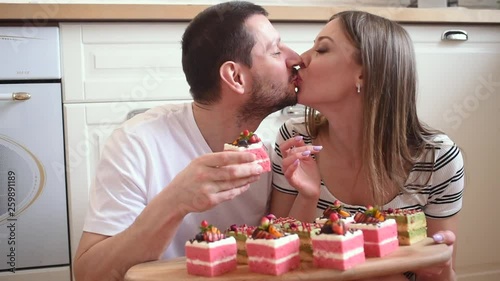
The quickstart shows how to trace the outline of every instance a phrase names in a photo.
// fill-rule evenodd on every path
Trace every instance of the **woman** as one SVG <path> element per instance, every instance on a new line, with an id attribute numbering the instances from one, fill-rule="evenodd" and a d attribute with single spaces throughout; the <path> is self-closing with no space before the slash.
<path id="1" fill-rule="evenodd" d="M 406 31 L 400 25 L 380 17 L 359 11 L 349 11 L 334 15 L 317 37 L 313 47 L 302 55 L 303 65 L 299 71 L 302 80 L 299 85 L 298 102 L 307 106 L 306 117 L 288 120 L 280 129 L 273 158 L 273 191 L 271 212 L 277 216 L 291 216 L 304 221 L 311 221 L 336 200 L 340 200 L 350 212 L 364 210 L 367 205 L 376 205 L 385 208 L 423 209 L 427 217 L 428 231 L 438 243 L 448 243 L 452 248 L 457 228 L 457 214 L 461 208 L 464 183 L 463 161 L 460 150 L 445 134 L 427 127 L 418 119 L 416 111 L 416 67 L 412 43 Z M 442 266 L 417 273 L 417 280 L 455 280 L 452 260 Z M 406 280 L 401 276 L 390 280 Z"/>

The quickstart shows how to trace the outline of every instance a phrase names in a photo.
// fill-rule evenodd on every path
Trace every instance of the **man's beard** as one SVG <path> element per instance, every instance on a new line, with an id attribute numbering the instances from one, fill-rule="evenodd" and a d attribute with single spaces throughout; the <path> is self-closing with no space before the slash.
<path id="1" fill-rule="evenodd" d="M 277 83 L 255 75 L 253 77 L 254 83 L 249 101 L 244 105 L 241 108 L 238 115 L 238 122 L 245 120 L 258 120 L 259 122 L 270 114 L 289 106 L 295 105 L 297 102 L 297 96 L 294 90 L 290 87 L 289 83 Z"/>

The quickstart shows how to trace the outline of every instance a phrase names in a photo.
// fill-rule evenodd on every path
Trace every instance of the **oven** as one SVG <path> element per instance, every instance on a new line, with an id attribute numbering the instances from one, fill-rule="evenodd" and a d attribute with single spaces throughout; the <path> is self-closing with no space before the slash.
<path id="1" fill-rule="evenodd" d="M 0 279 L 15 280 L 71 280 L 70 267 L 67 202 L 62 104 L 61 97 L 61 78 L 58 27 L 32 27 L 24 26 L 10 27 L 0 26 L 0 191 Z"/>

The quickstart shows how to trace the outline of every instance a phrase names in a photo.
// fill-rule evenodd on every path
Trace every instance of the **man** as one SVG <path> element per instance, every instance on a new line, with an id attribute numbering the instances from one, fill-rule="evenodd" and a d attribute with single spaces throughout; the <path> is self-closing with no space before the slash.
<path id="1" fill-rule="evenodd" d="M 185 31 L 182 41 L 182 58 L 183 68 L 194 100 L 192 104 L 160 106 L 130 120 L 114 132 L 104 148 L 91 191 L 91 204 L 75 259 L 75 275 L 77 280 L 121 280 L 130 266 L 147 261 L 184 255 L 184 243 L 198 232 L 200 221 L 206 220 L 222 229 L 234 223 L 258 224 L 259 220 L 267 211 L 270 188 L 270 173 L 261 175 L 262 170 L 251 153 L 239 152 L 223 152 L 223 144 L 233 141 L 244 129 L 254 131 L 267 115 L 286 106 L 296 104 L 293 66 L 301 64 L 299 56 L 280 42 L 280 37 L 267 18 L 267 13 L 262 7 L 246 2 L 235 1 L 212 6 L 195 17 Z"/>

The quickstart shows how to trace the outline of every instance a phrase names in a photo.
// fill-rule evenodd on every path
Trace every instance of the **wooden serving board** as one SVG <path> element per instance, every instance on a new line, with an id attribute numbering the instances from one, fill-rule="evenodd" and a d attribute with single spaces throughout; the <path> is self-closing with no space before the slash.
<path id="1" fill-rule="evenodd" d="M 369 258 L 363 263 L 351 269 L 344 271 L 330 269 L 314 268 L 311 262 L 302 262 L 300 268 L 289 272 L 279 276 L 266 275 L 250 272 L 247 265 L 238 265 L 237 269 L 222 275 L 214 277 L 205 277 L 189 275 L 187 273 L 185 258 L 179 258 L 167 261 L 157 261 L 144 263 L 134 266 L 126 273 L 125 281 L 152 281 L 183 280 L 187 281 L 200 280 L 210 281 L 229 280 L 243 281 L 260 280 L 270 281 L 275 280 L 333 280 L 337 281 L 362 279 L 401 273 L 415 270 L 441 263 L 448 260 L 452 254 L 452 249 L 446 245 L 442 244 L 435 244 L 431 238 L 427 238 L 422 241 L 412 246 L 401 246 L 394 252 L 382 258 Z"/>

